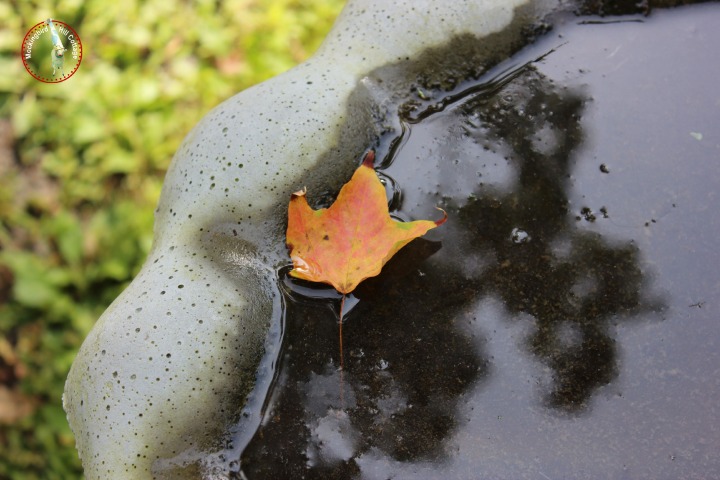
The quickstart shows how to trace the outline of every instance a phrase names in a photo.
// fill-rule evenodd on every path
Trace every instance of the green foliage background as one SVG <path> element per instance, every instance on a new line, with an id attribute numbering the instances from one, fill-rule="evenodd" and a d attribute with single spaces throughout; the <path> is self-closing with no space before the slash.
<path id="1" fill-rule="evenodd" d="M 286 70 L 309 56 L 319 45 L 345 2 L 338 0 L 207 0 L 201 1 L 125 0 L 119 3 L 96 0 L 25 1 L 0 2 L 0 286 L 0 479 L 73 479 L 83 475 L 61 404 L 63 385 L 76 351 L 100 314 L 125 287 L 143 263 L 152 243 L 153 213 L 169 161 L 185 135 L 209 109 L 243 89 Z M 70 24 L 83 41 L 83 61 L 77 73 L 66 82 L 48 85 L 38 82 L 25 71 L 19 56 L 21 42 L 29 27 L 50 17 Z"/>

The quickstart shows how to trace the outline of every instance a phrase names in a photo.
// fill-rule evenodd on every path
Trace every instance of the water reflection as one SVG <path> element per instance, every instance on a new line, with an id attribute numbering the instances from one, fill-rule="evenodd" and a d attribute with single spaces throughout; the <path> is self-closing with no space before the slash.
<path id="1" fill-rule="evenodd" d="M 387 265 L 382 276 L 365 282 L 355 293 L 360 301 L 348 315 L 343 331 L 345 351 L 345 369 L 341 379 L 339 371 L 337 312 L 295 297 L 291 292 L 287 306 L 286 343 L 275 397 L 265 423 L 243 456 L 244 471 L 251 478 L 350 478 L 359 473 L 355 459 L 367 452 L 381 452 L 397 460 L 440 459 L 445 455 L 441 441 L 449 435 L 457 423 L 454 413 L 457 399 L 489 373 L 487 361 L 470 336 L 455 326 L 476 294 L 458 273 L 431 267 L 418 272 L 421 261 L 439 248 L 437 243 L 418 241 L 412 243 Z"/>
<path id="2" fill-rule="evenodd" d="M 577 214 L 567 200 L 574 155 L 583 141 L 581 119 L 586 98 L 579 92 L 558 87 L 531 68 L 526 68 L 524 73 L 493 96 L 472 98 L 458 109 L 465 118 L 465 133 L 479 145 L 502 151 L 517 177 L 511 189 L 486 186 L 478 189 L 467 204 L 456 209 L 463 232 L 456 235 L 466 240 L 462 248 L 465 252 L 477 252 L 495 259 L 494 265 L 472 279 L 477 295 L 499 295 L 510 312 L 528 314 L 534 319 L 534 332 L 526 342 L 527 349 L 553 371 L 553 383 L 545 398 L 548 406 L 568 411 L 582 411 L 593 392 L 617 377 L 617 354 L 611 328 L 618 322 L 640 312 L 657 309 L 659 305 L 644 300 L 644 277 L 639 265 L 639 252 L 632 242 L 615 244 L 600 236 L 578 228 L 578 222 L 595 221 L 594 217 Z"/>
<path id="3" fill-rule="evenodd" d="M 712 214 L 719 179 L 712 154 L 717 146 L 716 112 L 706 99 L 716 67 L 710 62 L 718 8 L 713 6 L 654 15 L 643 24 L 575 25 L 554 31 L 568 42 L 539 67 L 549 77 L 585 87 L 569 89 L 527 68 L 507 84 L 480 89 L 434 114 L 408 125 L 398 151 L 386 156 L 387 191 L 400 218 L 426 218 L 438 203 L 451 213 L 449 222 L 439 230 L 443 243 L 421 242 L 356 294 L 361 298 L 344 327 L 347 365 L 343 403 L 340 399 L 334 299 L 320 298 L 310 305 L 296 296 L 289 298 L 286 341 L 277 379 L 262 426 L 241 459 L 247 478 L 574 478 L 591 476 L 610 478 L 712 478 L 718 470 L 717 373 L 718 308 L 710 301 L 717 296 L 717 222 Z M 673 292 L 663 302 L 651 299 L 647 265 L 655 275 L 652 289 Z M 525 60 L 556 46 L 546 37 Z M 626 328 L 629 323 L 660 318 L 664 304 L 663 321 Z M 327 292 L 306 291 L 311 296 L 327 297 Z M 702 130 L 703 141 L 687 133 Z M 659 75 L 667 82 L 644 82 Z M 377 151 L 388 152 L 391 138 Z"/>
<path id="4" fill-rule="evenodd" d="M 386 172 L 399 185 L 442 185 L 442 205 L 450 214 L 441 249 L 439 243 L 415 240 L 388 265 L 379 277 L 364 282 L 354 295 L 360 300 L 347 317 L 344 328 L 345 368 L 341 377 L 339 370 L 337 315 L 337 298 L 307 300 L 308 295 L 321 298 L 327 292 L 289 280 L 282 271 L 286 292 L 286 329 L 278 376 L 261 428 L 242 455 L 243 472 L 250 478 L 357 478 L 361 474 L 358 460 L 364 456 L 390 458 L 398 462 L 441 461 L 448 456 L 448 441 L 459 422 L 459 402 L 490 379 L 492 363 L 475 337 L 483 319 L 474 317 L 477 303 L 488 296 L 501 299 L 514 321 L 531 323 L 532 328 L 523 347 L 553 373 L 543 397 L 548 409 L 571 413 L 584 412 L 593 393 L 617 377 L 619 366 L 613 331 L 615 324 L 661 306 L 648 300 L 637 247 L 631 242 L 614 242 L 579 227 L 583 223 L 597 219 L 568 203 L 574 156 L 583 141 L 581 118 L 586 100 L 582 93 L 557 86 L 530 67 L 525 67 L 499 88 L 488 88 L 435 115 L 446 115 L 454 130 L 437 130 L 434 143 L 443 154 L 429 157 L 436 179 L 408 164 L 414 145 L 412 136 L 395 155 Z M 394 198 L 400 214 L 437 203 L 436 191 L 420 188 L 420 195 Z M 487 158 L 504 158 L 504 181 L 493 182 L 493 168 Z M 467 185 L 467 178 L 459 178 L 468 169 L 477 171 L 470 195 L 454 185 Z M 410 198 L 422 198 L 418 205 L 410 205 Z"/>

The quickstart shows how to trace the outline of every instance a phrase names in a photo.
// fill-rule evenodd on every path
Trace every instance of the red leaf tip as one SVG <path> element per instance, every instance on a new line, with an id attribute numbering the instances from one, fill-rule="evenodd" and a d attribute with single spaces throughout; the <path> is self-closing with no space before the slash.
<path id="1" fill-rule="evenodd" d="M 363 160 L 363 161 L 362 165 L 366 167 L 373 168 L 374 166 L 375 153 L 373 150 L 369 150 L 365 156 Z"/>
<path id="2" fill-rule="evenodd" d="M 439 220 L 435 221 L 436 226 L 439 226 L 443 224 L 447 221 L 448 217 L 447 213 L 442 209 L 438 207 L 435 208 L 439 210 L 443 213 L 443 218 Z"/>
<path id="3" fill-rule="evenodd" d="M 303 189 L 293 193 L 292 192 L 291 199 L 293 198 L 305 196 L 307 191 L 307 187 L 304 187 Z"/>

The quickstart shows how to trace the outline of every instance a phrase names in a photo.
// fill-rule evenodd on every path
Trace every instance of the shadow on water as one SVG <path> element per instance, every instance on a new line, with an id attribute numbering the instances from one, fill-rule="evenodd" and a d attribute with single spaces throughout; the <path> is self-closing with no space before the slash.
<path id="1" fill-rule="evenodd" d="M 520 319 L 532 318 L 534 331 L 526 341 L 526 348 L 553 372 L 553 382 L 545 400 L 549 407 L 569 412 L 585 410 L 592 393 L 618 376 L 617 354 L 611 330 L 620 319 L 660 309 L 660 302 L 649 302 L 643 293 L 645 280 L 639 264 L 639 252 L 632 242 L 617 245 L 596 234 L 577 229 L 577 222 L 595 221 L 594 213 L 584 210 L 573 217 L 567 195 L 576 151 L 582 143 L 583 135 L 580 121 L 587 99 L 579 92 L 556 86 L 529 66 L 517 79 L 489 98 L 481 97 L 468 100 L 458 109 L 465 119 L 464 132 L 479 145 L 502 151 L 514 176 L 512 188 L 503 190 L 488 186 L 478 189 L 464 206 L 456 206 L 451 198 L 446 207 L 459 218 L 457 238 L 462 238 L 461 250 L 480 253 L 494 262 L 472 277 L 473 289 L 480 295 L 499 296 L 507 309 Z"/>
<path id="2" fill-rule="evenodd" d="M 297 284 L 282 272 L 287 295 L 286 343 L 274 398 L 265 422 L 243 456 L 244 472 L 252 478 L 351 478 L 360 472 L 353 458 L 377 449 L 400 461 L 443 458 L 442 442 L 456 426 L 454 412 L 458 397 L 488 374 L 487 358 L 474 345 L 470 336 L 454 326 L 464 309 L 475 298 L 475 293 L 457 273 L 439 268 L 423 268 L 423 275 L 410 275 L 410 271 L 417 272 L 421 259 L 433 254 L 439 247 L 438 242 L 415 241 L 388 263 L 382 276 L 365 282 L 354 294 L 360 300 L 347 315 L 343 333 L 346 348 L 343 377 L 339 374 L 337 299 L 325 304 L 335 308 L 323 308 L 321 302 L 296 297 Z M 316 291 L 319 296 L 329 293 L 321 288 Z M 303 288 L 311 288 L 307 283 L 299 282 Z"/>
<path id="3" fill-rule="evenodd" d="M 276 380 L 261 427 L 242 455 L 243 472 L 250 478 L 357 478 L 362 474 L 357 460 L 365 455 L 386 457 L 399 462 L 441 462 L 448 454 L 447 441 L 458 426 L 458 403 L 492 378 L 492 360 L 482 347 L 486 339 L 478 339 L 476 306 L 483 298 L 499 298 L 513 321 L 531 323 L 523 348 L 552 372 L 550 384 L 541 393 L 545 409 L 575 415 L 586 411 L 594 392 L 617 377 L 619 365 L 613 327 L 641 313 L 660 309 L 661 304 L 648 299 L 637 247 L 631 242 L 615 242 L 577 227 L 595 220 L 593 211 L 574 212 L 568 200 L 574 157 L 584 138 L 580 120 L 587 100 L 581 92 L 558 86 L 528 65 L 465 97 L 434 115 L 415 115 L 419 120 L 407 123 L 406 140 L 382 139 L 380 151 L 401 144 L 383 164 L 396 215 L 402 218 L 424 216 L 439 202 L 451 218 L 444 228 L 442 243 L 425 240 L 412 241 L 378 276 L 361 284 L 344 326 L 345 366 L 342 380 L 339 371 L 337 312 L 339 297 L 334 291 L 289 279 L 286 268 L 279 273 L 286 293 L 285 338 Z M 404 185 L 425 185 L 416 192 L 401 192 Z M 428 123 L 428 131 L 415 131 Z M 414 163 L 423 157 L 422 169 Z"/>

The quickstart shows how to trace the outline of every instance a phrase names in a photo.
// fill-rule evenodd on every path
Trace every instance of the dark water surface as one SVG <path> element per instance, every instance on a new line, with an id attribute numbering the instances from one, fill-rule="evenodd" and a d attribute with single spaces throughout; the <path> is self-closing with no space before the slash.
<path id="1" fill-rule="evenodd" d="M 436 218 L 435 204 L 449 212 L 447 224 L 405 248 L 377 278 L 366 281 L 350 298 L 343 333 L 345 352 L 343 377 L 339 374 L 337 294 L 280 277 L 287 293 L 284 345 L 262 425 L 243 455 L 241 464 L 247 478 L 361 478 L 365 479 L 578 478 L 720 478 L 720 169 L 719 7 L 718 3 L 653 12 L 652 16 L 593 19 L 569 17 L 544 37 L 495 70 L 495 80 L 482 88 L 476 83 L 466 95 L 436 113 L 410 112 L 400 145 L 388 154 L 392 138 L 384 139 L 378 152 L 394 212 L 401 219 Z M 521 66 L 555 48 L 542 60 Z"/>

